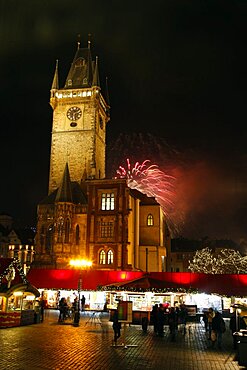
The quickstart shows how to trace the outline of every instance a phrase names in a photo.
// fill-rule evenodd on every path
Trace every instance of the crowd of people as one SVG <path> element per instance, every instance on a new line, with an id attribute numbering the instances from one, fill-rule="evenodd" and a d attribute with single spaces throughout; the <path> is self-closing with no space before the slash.
<path id="1" fill-rule="evenodd" d="M 173 341 L 175 341 L 178 328 L 179 324 L 180 325 L 183 333 L 186 334 L 186 325 L 187 321 L 188 313 L 186 306 L 182 303 L 180 306 L 168 308 L 161 303 L 154 305 L 151 314 L 151 319 L 153 323 L 154 328 L 154 332 L 157 336 L 164 337 L 164 325 L 168 323 L 171 339 Z"/>
<path id="2" fill-rule="evenodd" d="M 188 319 L 188 311 L 185 304 L 181 304 L 174 307 L 169 307 L 167 305 L 160 303 L 153 306 L 151 313 L 151 323 L 153 326 L 154 334 L 160 337 L 164 337 L 164 328 L 166 324 L 169 328 L 170 337 L 171 341 L 175 341 L 179 329 L 184 336 L 186 333 L 186 326 Z M 213 349 L 217 343 L 218 348 L 222 349 L 222 339 L 226 329 L 226 325 L 221 313 L 216 309 L 211 307 L 203 312 L 203 319 L 206 335 Z M 64 322 L 68 317 L 73 320 L 75 314 L 85 309 L 85 298 L 83 295 L 79 303 L 78 297 L 75 298 L 72 304 L 67 301 L 65 297 L 62 297 L 59 302 L 59 322 Z M 247 330 L 247 319 L 237 315 L 235 311 L 230 318 L 229 328 L 232 334 L 233 342 L 233 348 L 237 349 L 237 339 L 236 332 L 242 329 Z M 118 319 L 118 310 L 116 310 L 112 318 L 113 324 L 114 337 L 113 342 L 116 344 L 121 335 L 121 323 Z M 41 322 L 43 321 L 44 315 L 45 301 L 42 296 L 40 301 L 41 317 Z M 104 311 L 106 312 L 107 302 L 104 307 Z"/>
<path id="3" fill-rule="evenodd" d="M 58 309 L 59 307 L 59 317 L 58 321 L 60 322 L 64 322 L 67 318 L 71 318 L 73 320 L 76 312 L 84 311 L 85 307 L 85 299 L 84 295 L 83 295 L 79 303 L 78 297 L 75 297 L 73 302 L 72 303 L 72 304 L 64 297 L 61 298 L 59 302 Z"/>

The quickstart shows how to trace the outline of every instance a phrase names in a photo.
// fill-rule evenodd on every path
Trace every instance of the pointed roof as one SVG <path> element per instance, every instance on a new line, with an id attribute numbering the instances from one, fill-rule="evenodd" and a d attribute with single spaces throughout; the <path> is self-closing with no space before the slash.
<path id="1" fill-rule="evenodd" d="M 71 181 L 72 200 L 72 203 L 77 204 L 87 205 L 88 201 L 87 200 L 86 192 L 83 191 L 83 187 L 77 182 L 73 181 L 72 183 Z M 40 201 L 39 204 L 40 205 L 50 205 L 55 203 L 57 198 L 58 190 L 60 189 L 56 189 L 51 193 Z"/>
<path id="2" fill-rule="evenodd" d="M 106 102 L 108 105 L 109 107 L 110 105 L 109 90 L 108 87 L 108 79 L 106 76 L 105 87 L 105 98 Z"/>
<path id="3" fill-rule="evenodd" d="M 56 66 L 53 80 L 51 90 L 55 90 L 59 89 L 59 85 L 58 72 L 58 60 L 56 60 Z"/>
<path id="4" fill-rule="evenodd" d="M 73 202 L 71 186 L 70 174 L 69 173 L 68 163 L 66 163 L 62 181 L 60 187 L 59 187 L 56 195 L 55 202 Z"/>
<path id="5" fill-rule="evenodd" d="M 96 55 L 96 60 L 94 65 L 94 69 L 93 78 L 92 86 L 95 86 L 100 87 L 99 73 L 98 68 L 98 58 Z"/>
<path id="6" fill-rule="evenodd" d="M 65 89 L 77 88 L 90 87 L 92 86 L 93 76 L 93 66 L 91 52 L 90 47 L 84 48 L 80 48 L 80 44 L 78 42 L 78 48 L 76 52 L 75 56 L 68 74 L 65 85 Z"/>

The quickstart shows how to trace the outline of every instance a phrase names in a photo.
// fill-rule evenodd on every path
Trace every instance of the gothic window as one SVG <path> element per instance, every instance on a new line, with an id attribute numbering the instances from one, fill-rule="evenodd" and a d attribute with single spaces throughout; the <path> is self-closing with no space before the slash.
<path id="1" fill-rule="evenodd" d="M 104 250 L 101 250 L 99 254 L 99 264 L 106 264 L 106 254 Z"/>
<path id="2" fill-rule="evenodd" d="M 115 198 L 114 193 L 102 193 L 101 198 L 101 209 L 104 210 L 114 210 L 115 204 Z"/>
<path id="3" fill-rule="evenodd" d="M 100 237 L 102 238 L 113 237 L 113 222 L 101 222 L 100 225 Z"/>
<path id="4" fill-rule="evenodd" d="M 107 253 L 107 264 L 113 264 L 113 251 L 111 250 L 110 249 Z"/>
<path id="5" fill-rule="evenodd" d="M 62 217 L 60 217 L 58 221 L 57 230 L 57 242 L 60 243 L 62 242 L 63 226 L 64 221 Z"/>
<path id="6" fill-rule="evenodd" d="M 42 248 L 44 246 L 45 238 L 44 239 L 45 230 L 44 225 L 42 225 L 40 233 L 40 244 Z"/>
<path id="7" fill-rule="evenodd" d="M 80 229 L 78 224 L 76 227 L 76 245 L 79 245 L 80 235 Z"/>
<path id="8" fill-rule="evenodd" d="M 65 224 L 65 243 L 69 243 L 69 239 L 70 227 L 70 221 L 67 217 Z"/>
<path id="9" fill-rule="evenodd" d="M 47 251 L 51 251 L 52 247 L 53 230 L 53 225 L 49 225 L 47 229 L 46 238 L 46 242 L 45 246 Z"/>
<path id="10" fill-rule="evenodd" d="M 153 216 L 152 214 L 148 214 L 147 219 L 147 226 L 153 226 L 154 223 Z"/>
<path id="11" fill-rule="evenodd" d="M 83 80 L 83 84 L 87 84 L 87 78 L 84 78 Z"/>

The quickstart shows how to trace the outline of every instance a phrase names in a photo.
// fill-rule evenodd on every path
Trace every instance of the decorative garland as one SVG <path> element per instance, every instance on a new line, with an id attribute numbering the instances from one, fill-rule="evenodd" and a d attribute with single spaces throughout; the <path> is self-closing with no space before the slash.
<path id="1" fill-rule="evenodd" d="M 16 267 L 22 279 L 23 283 L 27 284 L 28 282 L 28 281 L 22 267 L 21 263 L 17 258 L 13 258 L 13 260 L 4 271 L 0 276 L 0 285 L 2 284 L 2 280 L 7 277 L 7 275 L 11 273 L 13 269 L 14 268 Z"/>
<path id="2" fill-rule="evenodd" d="M 116 286 L 110 285 L 112 286 L 99 286 L 98 285 L 97 290 L 102 291 L 119 291 L 138 292 L 142 292 L 161 293 L 168 293 L 166 292 L 179 293 L 196 294 L 198 293 L 198 289 L 192 288 L 168 288 L 170 287 L 162 288 L 140 288 L 132 287 Z"/>

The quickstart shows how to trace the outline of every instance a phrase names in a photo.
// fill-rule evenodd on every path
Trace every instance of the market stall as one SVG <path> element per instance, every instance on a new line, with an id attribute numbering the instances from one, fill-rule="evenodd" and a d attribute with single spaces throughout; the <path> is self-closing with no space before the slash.
<path id="1" fill-rule="evenodd" d="M 29 283 L 22 269 L 20 261 L 14 258 L 0 258 L 0 328 L 11 327 L 32 324 L 36 322 L 37 297 L 40 295 L 37 289 Z"/>
<path id="2" fill-rule="evenodd" d="M 107 302 L 107 309 L 115 309 L 119 300 L 133 301 L 134 316 L 143 315 L 143 312 L 150 312 L 155 303 L 161 303 L 170 306 L 178 305 L 181 303 L 197 307 L 197 313 L 202 313 L 204 309 L 212 306 L 225 313 L 229 311 L 231 304 L 237 300 L 241 300 L 247 297 L 247 275 L 240 274 L 236 275 L 226 274 L 218 275 L 190 273 L 155 272 L 147 273 L 139 271 L 115 271 L 85 270 L 69 269 L 65 270 L 61 269 L 31 269 L 28 275 L 29 281 L 39 289 L 42 294 L 45 294 L 49 308 L 57 308 L 58 299 L 63 296 L 67 298 L 72 302 L 75 296 L 78 295 L 77 289 L 79 279 L 81 279 L 81 294 L 85 295 L 86 301 L 85 308 L 89 310 L 102 310 Z"/>

